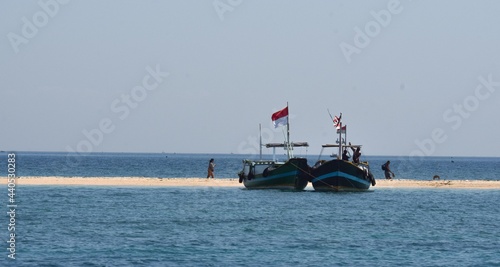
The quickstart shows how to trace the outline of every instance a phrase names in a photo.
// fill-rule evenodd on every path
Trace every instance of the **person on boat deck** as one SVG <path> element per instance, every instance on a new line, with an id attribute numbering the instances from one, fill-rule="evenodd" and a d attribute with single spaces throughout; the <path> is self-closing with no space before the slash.
<path id="1" fill-rule="evenodd" d="M 360 146 L 356 147 L 356 149 L 353 147 L 351 147 L 351 148 L 353 152 L 353 163 L 358 163 L 360 162 L 360 158 L 361 154 L 360 151 L 360 147 L 358 147 Z M 349 144 L 350 145 L 351 145 L 350 141 Z"/>
<path id="2" fill-rule="evenodd" d="M 212 159 L 210 159 L 208 167 L 208 171 L 207 178 L 208 180 L 209 177 L 214 178 L 214 171 L 215 165 L 213 157 Z"/>
<path id="3" fill-rule="evenodd" d="M 395 176 L 394 174 L 390 169 L 390 161 L 388 161 L 382 166 L 384 166 L 384 170 L 385 178 L 388 179 L 392 179 L 392 177 L 396 177 Z M 391 178 L 391 173 L 392 175 L 392 176 Z"/>
<path id="4" fill-rule="evenodd" d="M 344 149 L 342 156 L 342 160 L 347 161 L 349 161 L 349 156 L 347 150 L 348 149 Z"/>

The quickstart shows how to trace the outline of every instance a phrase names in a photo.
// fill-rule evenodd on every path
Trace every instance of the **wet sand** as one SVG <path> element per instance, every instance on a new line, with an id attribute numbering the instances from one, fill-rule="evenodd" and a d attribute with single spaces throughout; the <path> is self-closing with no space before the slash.
<path id="1" fill-rule="evenodd" d="M 430 181 L 420 180 L 398 179 L 388 180 L 384 179 L 376 180 L 377 184 L 372 188 L 451 188 L 474 189 L 500 189 L 500 181 L 480 180 L 434 180 Z"/>
<path id="2" fill-rule="evenodd" d="M 177 187 L 239 187 L 244 188 L 243 184 L 239 183 L 237 178 L 228 179 L 226 178 L 213 179 L 197 178 L 156 178 L 134 177 L 18 177 L 16 180 L 16 185 L 53 185 L 76 186 L 141 186 L 160 187 L 164 186 Z M 385 188 L 450 188 L 473 189 L 500 189 L 500 181 L 472 180 L 440 180 L 428 181 L 420 180 L 398 179 L 390 180 L 380 179 L 375 186 L 371 187 L 373 190 Z M 7 177 L 0 177 L 0 184 L 5 185 L 8 183 Z M 311 183 L 306 190 L 312 189 Z"/>
<path id="3" fill-rule="evenodd" d="M 157 178 L 135 177 L 18 177 L 16 181 L 16 185 L 63 185 L 86 186 L 151 186 L 192 187 L 238 187 L 243 185 L 238 183 L 238 179 L 216 179 L 194 178 Z M 6 184 L 8 179 L 4 177 L 1 180 L 0 184 Z"/>

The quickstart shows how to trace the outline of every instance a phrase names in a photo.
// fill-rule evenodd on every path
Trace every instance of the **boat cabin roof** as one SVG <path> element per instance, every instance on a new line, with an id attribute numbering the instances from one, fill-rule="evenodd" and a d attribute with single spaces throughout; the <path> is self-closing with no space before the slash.
<path id="1" fill-rule="evenodd" d="M 254 165 L 263 165 L 280 164 L 284 164 L 284 162 L 275 161 L 269 160 L 251 160 L 245 159 L 247 160 L 243 160 L 244 165 L 245 164 Z"/>
<path id="2" fill-rule="evenodd" d="M 291 147 L 307 147 L 310 145 L 306 142 L 292 142 L 291 145 Z M 265 148 L 281 147 L 285 147 L 285 144 L 283 143 L 269 143 L 265 145 L 267 147 Z"/>
<path id="3" fill-rule="evenodd" d="M 323 148 L 334 147 L 339 147 L 339 144 L 326 144 L 322 145 Z M 350 148 L 348 147 L 355 148 L 363 146 L 361 145 L 342 145 L 342 147 L 345 147 Z"/>

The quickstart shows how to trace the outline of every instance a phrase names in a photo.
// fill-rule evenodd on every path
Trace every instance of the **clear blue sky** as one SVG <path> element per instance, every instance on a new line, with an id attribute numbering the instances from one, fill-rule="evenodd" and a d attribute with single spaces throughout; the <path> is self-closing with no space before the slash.
<path id="1" fill-rule="evenodd" d="M 500 156 L 500 15 L 500 1 L 347 1 L 251 1 L 247 0 L 169 1 L 82 1 L 72 0 L 11 1 L 1 0 L 0 8 L 0 151 L 63 151 L 253 153 L 257 151 L 258 125 L 262 122 L 265 142 L 283 142 L 282 131 L 272 129 L 271 114 L 289 103 L 291 118 L 291 140 L 310 142 L 309 154 L 319 153 L 321 144 L 335 142 L 336 136 L 327 109 L 336 114 L 343 112 L 343 122 L 348 125 L 348 140 L 363 145 L 364 154 L 378 155 L 481 156 Z"/>

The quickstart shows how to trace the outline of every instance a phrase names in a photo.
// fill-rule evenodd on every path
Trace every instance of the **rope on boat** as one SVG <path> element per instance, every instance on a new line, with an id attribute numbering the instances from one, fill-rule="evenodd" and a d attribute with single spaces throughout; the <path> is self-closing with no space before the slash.
<path id="1" fill-rule="evenodd" d="M 312 175 L 309 171 L 309 169 L 307 170 L 305 170 L 296 165 L 297 164 L 291 163 L 291 165 L 292 165 L 303 172 L 304 173 L 305 173 L 312 178 L 311 180 L 312 182 L 312 179 L 316 178 L 316 177 Z M 335 186 L 333 186 L 323 181 L 319 181 L 327 186 L 331 188 L 335 188 Z"/>
<path id="2" fill-rule="evenodd" d="M 312 179 L 317 178 L 311 174 L 309 170 L 305 170 L 301 168 L 297 165 L 291 162 L 290 163 L 290 164 L 300 170 L 304 173 L 305 173 L 312 178 L 311 180 L 312 182 Z M 321 180 L 320 182 L 327 186 L 328 187 L 332 188 L 336 188 L 336 187 L 329 184 L 328 183 Z M 354 184 L 349 180 L 348 180 L 352 187 L 353 186 L 354 188 Z M 368 171 L 368 176 L 369 174 L 369 169 Z M 353 164 L 352 162 L 351 164 Z M 371 181 L 370 182 L 371 184 Z"/>

